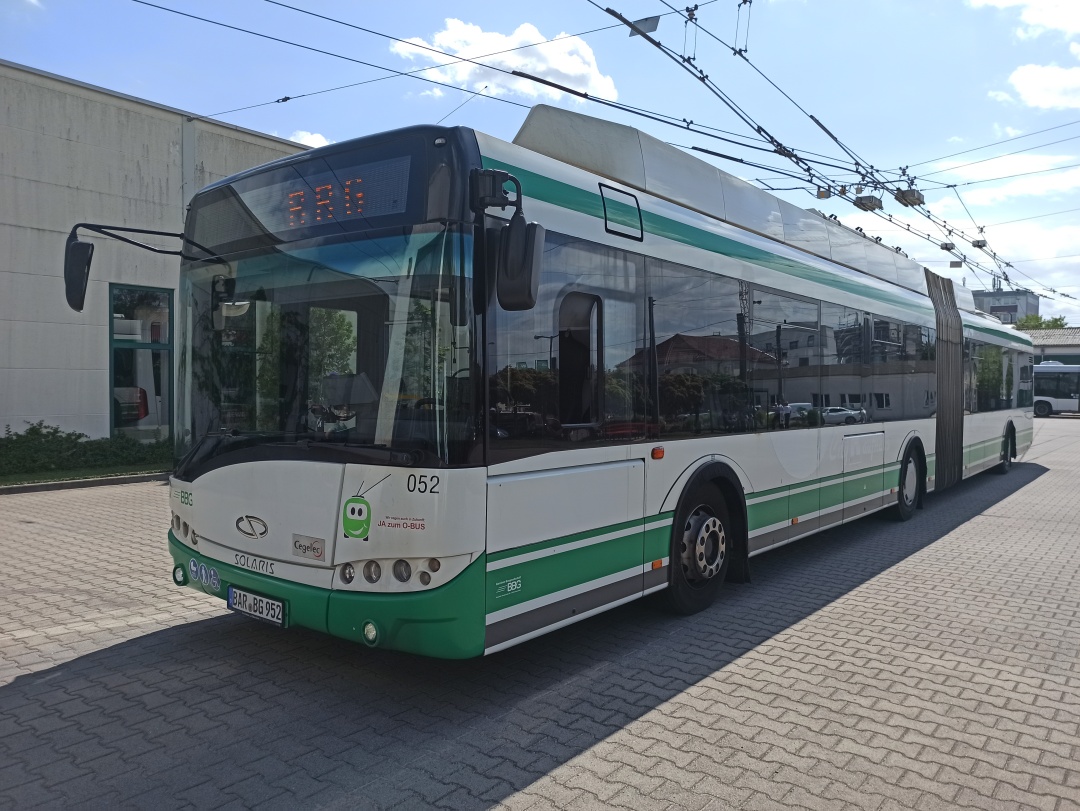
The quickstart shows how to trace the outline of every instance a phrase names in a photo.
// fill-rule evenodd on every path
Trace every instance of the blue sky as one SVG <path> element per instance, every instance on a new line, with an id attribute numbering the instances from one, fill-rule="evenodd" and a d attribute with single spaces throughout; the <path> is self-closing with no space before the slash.
<path id="1" fill-rule="evenodd" d="M 865 162 L 888 172 L 908 166 L 934 215 L 974 237 L 980 225 L 991 249 L 1015 266 L 1005 271 L 1016 283 L 1044 295 L 1040 312 L 1080 324 L 1080 170 L 1080 128 L 1080 0 L 764 0 L 699 2 L 697 32 L 661 0 L 604 0 L 630 20 L 663 14 L 654 37 L 695 62 L 759 125 L 799 154 L 847 166 L 846 170 L 818 167 L 836 182 L 855 181 L 851 159 L 798 108 L 812 114 Z M 185 17 L 130 0 L 0 0 L 0 58 L 283 137 L 321 144 L 417 123 L 461 124 L 510 140 L 532 103 L 554 103 L 635 126 L 673 144 L 702 146 L 800 175 L 805 174 L 777 154 L 749 150 L 543 89 L 467 63 L 445 64 L 446 58 L 262 0 L 152 0 L 155 4 L 335 54 L 323 54 Z M 586 0 L 484 3 L 382 2 L 282 0 L 331 18 L 463 56 L 478 56 L 522 45 L 534 46 L 479 60 L 486 64 L 519 69 L 626 104 L 749 137 L 755 134 L 699 83 L 649 45 Z M 976 289 L 989 285 L 989 275 L 969 267 L 949 271 L 948 256 L 935 244 L 910 235 L 902 225 L 950 242 L 988 269 L 993 259 L 885 196 L 884 209 L 895 221 L 884 221 L 841 199 L 816 200 L 808 182 L 718 159 L 717 166 L 752 181 L 788 189 L 777 194 L 800 206 L 820 208 Z M 349 59 L 438 79 L 449 88 L 403 77 Z M 727 46 L 745 48 L 750 65 Z"/>

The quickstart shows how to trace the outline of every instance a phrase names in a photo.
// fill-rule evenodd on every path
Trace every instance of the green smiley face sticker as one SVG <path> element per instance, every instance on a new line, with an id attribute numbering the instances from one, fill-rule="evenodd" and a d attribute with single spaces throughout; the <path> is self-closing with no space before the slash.
<path id="1" fill-rule="evenodd" d="M 370 531 L 371 517 L 371 508 L 369 503 L 366 499 L 359 497 L 352 497 L 345 502 L 342 515 L 342 524 L 345 535 L 353 538 L 366 539 Z"/>

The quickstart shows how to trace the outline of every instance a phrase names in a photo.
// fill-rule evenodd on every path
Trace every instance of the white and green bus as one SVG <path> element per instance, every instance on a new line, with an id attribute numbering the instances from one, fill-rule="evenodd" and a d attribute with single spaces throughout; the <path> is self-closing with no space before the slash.
<path id="1" fill-rule="evenodd" d="M 1052 361 L 1045 361 L 1033 367 L 1034 387 L 1034 415 L 1041 417 L 1046 417 L 1056 413 L 1080 413 L 1080 365 L 1070 365 Z"/>
<path id="2" fill-rule="evenodd" d="M 975 310 L 970 293 L 816 212 L 802 210 L 632 128 L 538 105 L 511 144 L 465 128 L 421 126 L 314 149 L 218 182 L 192 199 L 181 250 L 177 430 L 180 454 L 171 482 L 172 525 L 168 541 L 176 583 L 228 601 L 229 608 L 283 627 L 302 626 L 372 646 L 452 659 L 492 653 L 654 592 L 675 611 L 690 615 L 709 607 L 725 580 L 747 581 L 752 556 L 887 507 L 909 520 L 927 493 L 993 467 L 1003 471 L 1031 444 L 1031 344 L 1026 336 Z M 78 306 L 91 251 L 72 233 L 66 271 Z"/>

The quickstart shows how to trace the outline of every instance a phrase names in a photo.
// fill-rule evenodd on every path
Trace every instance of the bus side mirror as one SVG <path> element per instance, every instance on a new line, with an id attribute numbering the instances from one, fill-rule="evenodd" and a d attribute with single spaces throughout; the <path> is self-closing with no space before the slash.
<path id="1" fill-rule="evenodd" d="M 505 311 L 523 311 L 532 309 L 535 305 L 538 292 L 539 276 L 545 241 L 545 229 L 537 223 L 526 223 L 520 208 L 515 211 L 509 223 L 501 229 L 497 269 L 496 289 L 499 303 Z"/>
<path id="2" fill-rule="evenodd" d="M 64 273 L 67 303 L 74 311 L 79 312 L 83 310 L 94 246 L 91 242 L 80 242 L 73 231 L 68 238 L 65 250 Z"/>

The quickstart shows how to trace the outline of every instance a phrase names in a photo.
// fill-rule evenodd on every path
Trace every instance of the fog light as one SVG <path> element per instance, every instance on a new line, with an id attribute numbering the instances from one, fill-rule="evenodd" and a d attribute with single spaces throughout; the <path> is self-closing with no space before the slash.
<path id="1" fill-rule="evenodd" d="M 372 560 L 365 563 L 363 570 L 364 578 L 370 583 L 374 584 L 381 578 L 381 565 L 376 561 Z"/>
<path id="2" fill-rule="evenodd" d="M 441 567 L 441 562 L 437 559 L 433 558 L 428 560 L 428 567 L 431 572 L 434 573 L 439 571 Z"/>
<path id="3" fill-rule="evenodd" d="M 175 583 L 179 586 L 184 586 L 187 582 L 187 576 L 185 568 L 179 565 L 173 569 L 173 578 Z"/>
<path id="4" fill-rule="evenodd" d="M 418 576 L 420 583 L 425 586 L 429 585 L 431 581 L 431 575 L 427 572 L 421 572 Z"/>
<path id="5" fill-rule="evenodd" d="M 342 568 L 340 576 L 343 582 L 347 584 L 353 582 L 355 575 L 355 570 L 351 563 L 347 563 Z"/>
<path id="6" fill-rule="evenodd" d="M 393 564 L 393 572 L 396 579 L 403 583 L 407 582 L 411 577 L 412 572 L 410 564 L 406 560 L 400 559 Z"/>
<path id="7" fill-rule="evenodd" d="M 362 632 L 364 640 L 368 645 L 373 645 L 377 642 L 378 636 L 378 631 L 376 625 L 370 621 L 366 621 L 362 627 Z"/>

